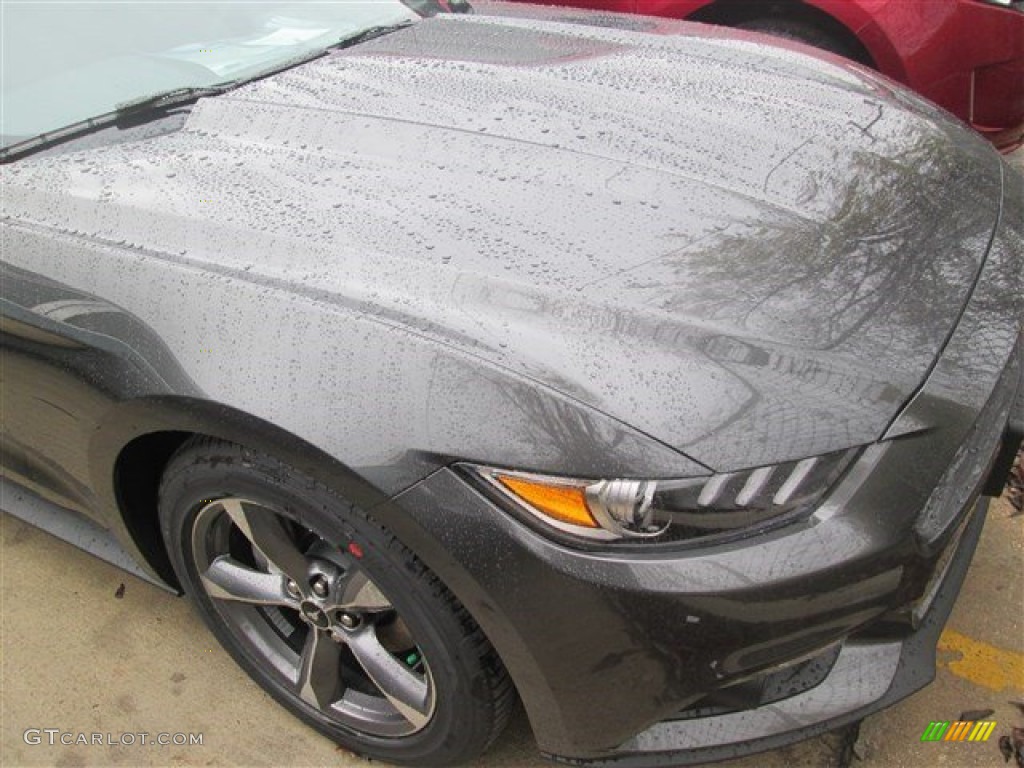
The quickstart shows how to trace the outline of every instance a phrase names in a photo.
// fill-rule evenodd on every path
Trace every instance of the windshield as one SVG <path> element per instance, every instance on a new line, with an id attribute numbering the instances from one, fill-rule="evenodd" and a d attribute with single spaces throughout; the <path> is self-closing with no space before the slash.
<path id="1" fill-rule="evenodd" d="M 289 3 L 263 0 L 231 2 L 184 0 L 101 2 L 37 0 L 1 0 L 2 66 L 0 70 L 0 145 L 6 146 L 115 110 L 123 104 L 176 89 L 203 88 L 244 81 L 279 68 L 372 28 L 396 26 L 418 17 L 398 0 L 293 0 Z"/>

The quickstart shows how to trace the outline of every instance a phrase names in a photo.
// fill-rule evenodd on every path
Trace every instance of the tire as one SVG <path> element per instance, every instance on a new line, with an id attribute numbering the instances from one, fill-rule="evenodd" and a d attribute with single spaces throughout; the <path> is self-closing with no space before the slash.
<path id="1" fill-rule="evenodd" d="M 737 28 L 771 35 L 807 44 L 853 60 L 860 60 L 859 52 L 847 41 L 811 22 L 797 19 L 767 17 L 736 23 Z"/>
<path id="2" fill-rule="evenodd" d="M 271 458 L 236 445 L 198 437 L 185 444 L 168 463 L 160 488 L 159 517 L 169 555 L 181 585 L 214 635 L 245 671 L 287 709 L 342 746 L 360 755 L 399 764 L 442 766 L 471 760 L 488 748 L 505 727 L 516 699 L 511 680 L 493 649 L 456 599 L 415 556 L 369 516 L 319 484 Z"/>

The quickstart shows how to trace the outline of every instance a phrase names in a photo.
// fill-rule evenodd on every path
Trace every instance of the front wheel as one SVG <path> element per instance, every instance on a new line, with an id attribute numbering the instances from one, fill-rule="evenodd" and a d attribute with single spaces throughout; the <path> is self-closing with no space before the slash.
<path id="1" fill-rule="evenodd" d="M 228 443 L 196 438 L 177 453 L 166 470 L 160 491 L 160 517 L 163 534 L 178 578 L 208 626 L 239 664 L 278 701 L 333 740 L 359 754 L 399 764 L 449 765 L 476 757 L 501 733 L 515 701 L 512 685 L 496 654 L 466 612 L 432 573 L 379 524 L 323 487 L 270 458 Z"/>

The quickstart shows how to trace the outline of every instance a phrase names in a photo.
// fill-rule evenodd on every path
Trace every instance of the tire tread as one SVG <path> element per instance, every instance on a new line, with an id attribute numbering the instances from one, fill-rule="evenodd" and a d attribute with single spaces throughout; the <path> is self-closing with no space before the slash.
<path id="1" fill-rule="evenodd" d="M 356 515 L 378 531 L 394 561 L 402 566 L 450 610 L 463 634 L 458 653 L 471 653 L 479 660 L 484 679 L 482 688 L 487 694 L 481 703 L 489 709 L 490 730 L 474 751 L 479 754 L 491 747 L 504 731 L 516 708 L 518 697 L 513 682 L 500 658 L 465 607 L 434 573 L 388 529 L 374 518 L 369 512 L 345 500 L 324 484 L 290 467 L 269 455 L 249 449 L 244 446 L 203 435 L 197 435 L 186 441 L 169 460 L 161 480 L 160 489 L 161 498 L 169 487 L 175 485 L 179 475 L 194 470 L 197 465 L 206 464 L 211 468 L 251 463 L 269 471 L 276 477 L 299 478 L 306 489 L 319 492 L 329 497 L 348 514 Z"/>

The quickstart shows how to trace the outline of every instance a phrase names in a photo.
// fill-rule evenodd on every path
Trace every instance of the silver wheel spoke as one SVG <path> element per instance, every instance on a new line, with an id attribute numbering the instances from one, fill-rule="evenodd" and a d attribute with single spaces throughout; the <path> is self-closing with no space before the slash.
<path id="1" fill-rule="evenodd" d="M 297 607 L 298 602 L 285 591 L 286 578 L 281 574 L 261 572 L 240 564 L 228 555 L 221 555 L 216 558 L 201 576 L 202 581 L 208 595 L 213 599 L 230 600 L 253 604 Z"/>
<path id="2" fill-rule="evenodd" d="M 340 607 L 350 611 L 365 612 L 374 612 L 392 609 L 392 605 L 375 584 L 360 570 L 356 570 L 346 579 L 340 598 Z"/>
<path id="3" fill-rule="evenodd" d="M 233 522 L 247 538 L 266 558 L 274 566 L 296 582 L 304 581 L 307 569 L 307 559 L 298 549 L 279 518 L 275 513 L 253 505 L 247 506 L 239 499 L 226 499 L 220 503 Z"/>
<path id="4" fill-rule="evenodd" d="M 335 543 L 331 543 L 290 516 L 239 496 L 208 501 L 196 514 L 191 533 L 196 577 L 233 640 L 271 676 L 284 675 L 284 685 L 297 697 L 337 725 L 375 738 L 401 738 L 420 731 L 431 722 L 437 697 L 430 668 L 419 658 L 418 643 L 393 605 L 364 570 Z M 409 665 L 394 656 L 390 649 L 407 649 Z"/>
<path id="5" fill-rule="evenodd" d="M 298 677 L 296 683 L 300 697 L 306 702 L 323 710 L 328 709 L 336 698 L 339 686 L 339 665 L 341 646 L 330 638 L 329 633 L 310 627 L 299 663 Z"/>
<path id="6" fill-rule="evenodd" d="M 368 626 L 360 631 L 349 635 L 345 640 L 367 675 L 399 713 L 418 729 L 423 727 L 430 719 L 430 688 L 425 680 L 406 667 L 381 645 L 372 626 Z"/>

